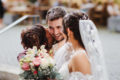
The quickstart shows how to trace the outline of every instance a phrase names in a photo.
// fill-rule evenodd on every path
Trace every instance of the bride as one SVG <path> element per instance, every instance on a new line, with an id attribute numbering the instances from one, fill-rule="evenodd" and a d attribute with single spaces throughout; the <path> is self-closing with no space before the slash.
<path id="1" fill-rule="evenodd" d="M 67 39 L 66 42 L 63 47 L 56 52 L 54 57 L 57 63 L 56 66 L 61 74 L 63 76 L 64 80 L 107 80 L 107 77 L 104 64 L 103 51 L 102 53 L 101 45 L 99 39 L 97 35 L 97 31 L 94 24 L 93 24 L 91 20 L 88 20 L 88 16 L 86 14 L 78 12 L 74 12 L 72 13 L 68 13 L 63 19 L 63 23 L 66 35 L 67 35 Z"/>

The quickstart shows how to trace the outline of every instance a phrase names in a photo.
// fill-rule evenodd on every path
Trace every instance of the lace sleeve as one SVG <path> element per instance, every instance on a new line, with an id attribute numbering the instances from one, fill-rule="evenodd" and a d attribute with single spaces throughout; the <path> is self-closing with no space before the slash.
<path id="1" fill-rule="evenodd" d="M 80 72 L 72 72 L 71 74 L 70 72 L 69 79 L 67 80 L 94 80 L 92 75 L 85 75 Z"/>
<path id="2" fill-rule="evenodd" d="M 63 78 L 63 80 L 98 80 L 96 79 L 92 79 L 95 78 L 91 75 L 85 75 L 80 72 L 73 72 L 69 73 L 68 65 L 67 61 L 66 63 L 62 65 L 61 70 L 60 68 L 59 72 Z"/>

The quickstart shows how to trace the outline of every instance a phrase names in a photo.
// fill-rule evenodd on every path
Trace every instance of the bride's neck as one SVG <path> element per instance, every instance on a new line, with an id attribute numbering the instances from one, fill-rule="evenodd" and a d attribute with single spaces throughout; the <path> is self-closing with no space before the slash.
<path id="1" fill-rule="evenodd" d="M 80 49 L 84 49 L 83 48 L 80 44 L 76 39 L 73 38 L 68 41 L 71 42 L 75 51 Z"/>

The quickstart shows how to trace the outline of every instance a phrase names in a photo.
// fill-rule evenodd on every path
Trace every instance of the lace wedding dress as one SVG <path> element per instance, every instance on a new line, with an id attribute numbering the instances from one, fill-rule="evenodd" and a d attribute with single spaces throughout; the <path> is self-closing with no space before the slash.
<path id="1" fill-rule="evenodd" d="M 98 37 L 97 30 L 95 26 L 92 21 L 88 20 L 80 20 L 80 33 L 82 37 L 83 42 L 85 46 L 85 50 L 74 51 L 71 43 L 68 42 L 66 43 L 55 53 L 54 58 L 56 61 L 56 66 L 60 73 L 63 77 L 64 80 L 108 80 L 105 67 L 104 63 L 103 52 L 102 50 L 100 41 Z M 89 61 L 91 65 L 91 70 L 92 74 L 90 76 L 89 74 L 85 75 L 83 73 L 79 72 L 71 72 L 70 74 L 68 67 L 69 62 L 72 58 L 72 57 L 76 55 L 77 54 L 85 54 L 88 58 Z M 87 51 L 87 55 L 86 53 Z"/>
<path id="2" fill-rule="evenodd" d="M 62 47 L 56 52 L 54 57 L 56 61 L 56 66 L 60 73 L 63 77 L 64 80 L 93 80 L 92 77 L 93 76 L 88 75 L 84 75 L 80 72 L 75 72 L 69 73 L 68 65 L 70 60 L 72 59 L 72 57 L 78 54 L 85 54 L 87 56 L 85 51 L 84 50 L 74 51 L 72 47 L 72 44 L 68 42 L 64 44 L 63 47 Z"/>

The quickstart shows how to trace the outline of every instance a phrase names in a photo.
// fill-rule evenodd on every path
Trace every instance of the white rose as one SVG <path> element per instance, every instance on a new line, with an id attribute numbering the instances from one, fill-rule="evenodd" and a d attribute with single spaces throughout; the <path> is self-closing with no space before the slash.
<path id="1" fill-rule="evenodd" d="M 33 46 L 33 50 L 37 51 L 37 47 L 35 46 Z"/>
<path id="2" fill-rule="evenodd" d="M 44 49 L 45 49 L 45 45 L 42 45 L 40 48 L 41 50 Z"/>
<path id="3" fill-rule="evenodd" d="M 29 48 L 26 53 L 27 54 L 34 54 L 36 52 L 34 51 L 36 50 L 32 49 Z"/>
<path id="4" fill-rule="evenodd" d="M 46 58 L 48 58 L 50 56 L 46 53 L 45 53 L 42 55 Z"/>
<path id="5" fill-rule="evenodd" d="M 45 49 L 41 49 L 42 54 L 43 53 L 47 53 L 47 50 Z"/>
<path id="6" fill-rule="evenodd" d="M 41 66 L 43 69 L 48 67 L 49 65 L 49 60 L 45 59 L 47 58 L 42 58 L 41 61 Z"/>
<path id="7" fill-rule="evenodd" d="M 50 65 L 54 66 L 55 65 L 55 61 L 50 57 L 49 56 L 49 61 Z"/>
<path id="8" fill-rule="evenodd" d="M 32 58 L 30 59 L 34 58 L 34 54 L 28 54 L 24 56 L 26 57 L 24 58 Z"/>

